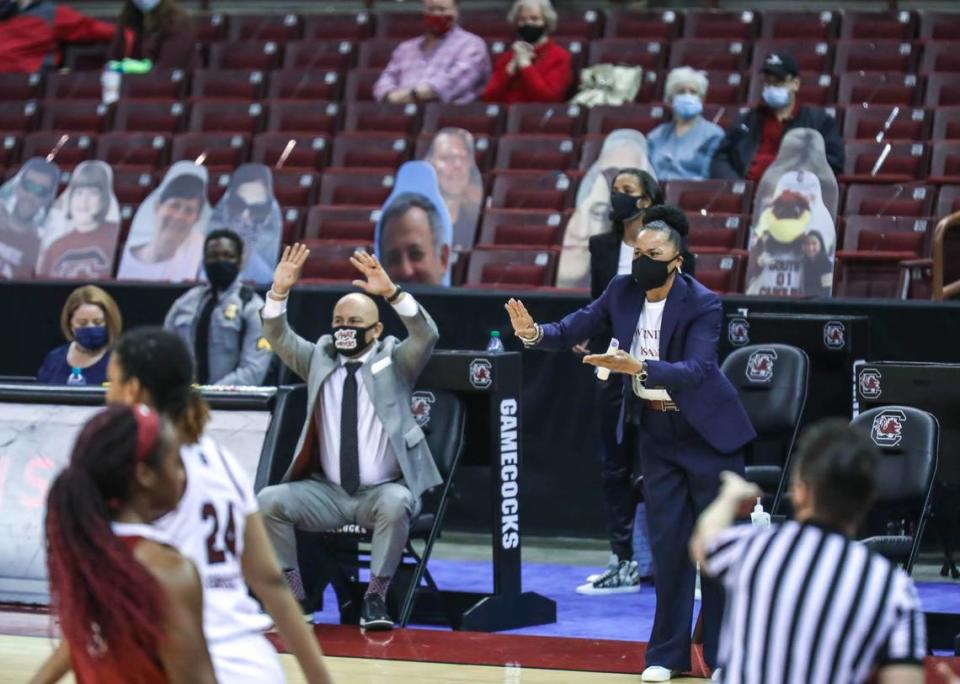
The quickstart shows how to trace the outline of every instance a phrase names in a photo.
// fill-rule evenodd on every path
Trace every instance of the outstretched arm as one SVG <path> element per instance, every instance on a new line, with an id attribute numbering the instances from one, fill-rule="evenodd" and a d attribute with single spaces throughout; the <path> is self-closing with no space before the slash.
<path id="1" fill-rule="evenodd" d="M 292 246 L 286 246 L 275 270 L 273 283 L 262 312 L 263 326 L 263 334 L 282 361 L 304 380 L 308 379 L 311 361 L 315 348 L 315 344 L 299 336 L 290 328 L 286 315 L 286 304 L 291 290 L 300 278 L 302 268 L 310 253 L 304 244 L 297 243 Z"/>

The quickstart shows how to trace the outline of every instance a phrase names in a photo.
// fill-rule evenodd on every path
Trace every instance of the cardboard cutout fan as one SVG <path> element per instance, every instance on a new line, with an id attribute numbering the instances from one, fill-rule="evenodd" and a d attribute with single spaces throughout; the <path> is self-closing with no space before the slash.
<path id="1" fill-rule="evenodd" d="M 244 242 L 244 256 L 240 280 L 267 287 L 271 282 L 278 259 L 282 236 L 282 218 L 280 208 L 274 194 L 273 178 L 270 169 L 263 164 L 243 164 L 235 170 L 224 195 L 213 211 L 208 226 L 207 232 L 219 229 L 230 229 L 237 233 Z"/>
<path id="2" fill-rule="evenodd" d="M 473 135 L 462 128 L 443 128 L 436 134 L 425 159 L 433 166 L 437 174 L 441 193 L 452 224 L 453 246 L 455 252 L 469 251 L 474 245 L 484 191 L 483 180 L 475 160 L 475 145 Z"/>
<path id="3" fill-rule="evenodd" d="M 830 296 L 832 292 L 834 257 L 836 249 L 836 217 L 838 190 L 836 179 L 826 160 L 823 137 L 817 131 L 810 129 L 793 129 L 785 135 L 776 159 L 763 175 L 755 197 L 745 293 L 770 296 Z"/>
<path id="4" fill-rule="evenodd" d="M 449 216 L 441 195 L 436 171 L 429 163 L 421 161 L 405 162 L 399 169 L 394 187 L 382 208 L 375 232 L 375 252 L 393 281 L 400 283 L 410 282 L 450 286 L 451 244 L 452 229 Z"/>
<path id="5" fill-rule="evenodd" d="M 575 209 L 566 228 L 558 270 L 557 286 L 568 288 L 588 288 L 590 284 L 590 269 L 589 240 L 592 236 L 610 231 L 610 187 L 620 168 L 636 168 L 646 171 L 656 179 L 654 171 L 648 159 L 646 138 L 642 133 L 629 129 L 618 129 L 611 132 L 604 141 L 597 159 L 585 175 L 578 189 Z"/>
<path id="6" fill-rule="evenodd" d="M 160 185 L 141 205 L 137 211 L 122 256 L 117 278 L 122 279 L 178 282 L 196 279 L 201 265 L 204 239 L 210 215 L 207 193 L 208 169 L 188 161 L 178 161 L 170 168 Z"/>
<path id="7" fill-rule="evenodd" d="M 55 198 L 60 175 L 59 167 L 42 158 L 36 157 L 28 160 L 17 174 L 0 188 L 0 279 L 28 279 L 33 277 L 40 250 L 45 221 Z"/>
<path id="8" fill-rule="evenodd" d="M 39 259 L 36 272 L 37 278 L 96 280 L 108 279 L 112 276 L 120 224 L 119 204 L 113 190 L 113 172 L 109 165 L 101 161 L 84 161 L 71 174 L 67 187 L 56 201 L 45 222 L 45 241 Z"/>

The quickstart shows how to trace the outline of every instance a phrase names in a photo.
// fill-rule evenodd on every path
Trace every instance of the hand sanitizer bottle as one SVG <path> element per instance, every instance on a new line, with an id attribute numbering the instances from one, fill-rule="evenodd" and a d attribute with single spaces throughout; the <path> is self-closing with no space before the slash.
<path id="1" fill-rule="evenodd" d="M 764 511 L 761 497 L 757 497 L 757 502 L 751 514 L 751 522 L 754 527 L 761 529 L 769 529 L 771 525 L 771 518 L 770 514 Z"/>

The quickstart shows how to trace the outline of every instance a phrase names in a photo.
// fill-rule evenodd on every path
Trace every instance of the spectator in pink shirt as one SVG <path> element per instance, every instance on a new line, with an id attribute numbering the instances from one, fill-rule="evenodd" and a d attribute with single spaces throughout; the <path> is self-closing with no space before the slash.
<path id="1" fill-rule="evenodd" d="M 424 21 L 426 32 L 423 36 L 404 41 L 394 50 L 389 63 L 375 84 L 373 93 L 377 100 L 392 103 L 402 103 L 436 101 L 459 104 L 467 103 L 478 99 L 491 74 L 491 66 L 485 42 L 479 37 L 457 26 L 458 13 L 458 0 L 424 0 Z"/>

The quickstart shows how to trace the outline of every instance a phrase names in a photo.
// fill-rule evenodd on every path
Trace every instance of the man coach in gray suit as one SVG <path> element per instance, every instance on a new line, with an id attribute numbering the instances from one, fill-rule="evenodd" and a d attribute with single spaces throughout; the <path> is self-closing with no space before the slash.
<path id="1" fill-rule="evenodd" d="M 439 337 L 435 323 L 413 297 L 394 284 L 374 256 L 358 251 L 350 261 L 366 279 L 352 282 L 367 294 L 351 293 L 340 299 L 333 310 L 332 334 L 322 336 L 315 344 L 295 334 L 286 320 L 286 301 L 310 252 L 301 244 L 285 247 L 263 310 L 263 334 L 284 363 L 308 382 L 307 418 L 292 461 L 280 484 L 263 489 L 257 497 L 270 537 L 294 594 L 303 599 L 304 591 L 298 569 L 294 528 L 316 532 L 328 531 L 350 523 L 372 530 L 371 579 L 361 610 L 362 629 L 392 629 L 393 623 L 385 606 L 386 591 L 407 542 L 411 517 L 419 511 L 421 494 L 442 481 L 421 430 L 410 411 L 412 390 Z M 380 340 L 383 330 L 376 302 L 369 295 L 383 296 L 394 308 L 409 333 L 404 341 L 389 337 Z"/>

